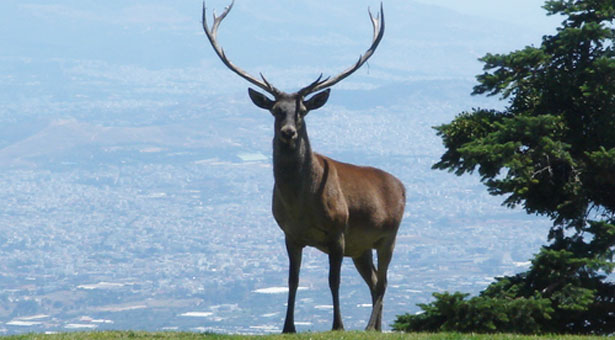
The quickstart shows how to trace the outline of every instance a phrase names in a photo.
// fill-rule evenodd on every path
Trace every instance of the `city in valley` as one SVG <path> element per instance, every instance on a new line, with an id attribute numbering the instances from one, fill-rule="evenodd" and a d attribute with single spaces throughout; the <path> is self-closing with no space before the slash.
<path id="1" fill-rule="evenodd" d="M 271 215 L 273 118 L 252 105 L 246 93 L 247 84 L 228 72 L 209 48 L 200 27 L 200 4 L 183 3 L 176 8 L 157 0 L 144 6 L 115 1 L 92 8 L 73 0 L 60 5 L 8 1 L 0 16 L 13 31 L 24 31 L 22 38 L 0 30 L 8 49 L 0 54 L 0 334 L 117 329 L 162 330 L 232 333 L 281 332 L 286 304 L 288 262 L 282 233 Z M 419 312 L 416 304 L 430 302 L 433 292 L 458 291 L 476 294 L 499 276 L 526 271 L 531 257 L 547 241 L 548 219 L 500 206 L 504 198 L 489 196 L 478 176 L 460 176 L 430 169 L 445 150 L 432 127 L 450 121 L 456 114 L 474 107 L 502 107 L 496 99 L 469 96 L 481 66 L 476 58 L 500 48 L 503 52 L 537 41 L 541 34 L 504 25 L 440 7 L 405 0 L 384 3 L 390 28 L 371 63 L 333 90 L 327 106 L 306 116 L 313 150 L 345 162 L 379 167 L 399 177 L 407 188 L 406 212 L 397 239 L 384 306 L 384 328 L 388 328 L 398 314 Z M 288 90 L 356 60 L 370 36 L 366 0 L 357 5 L 348 0 L 333 4 L 317 1 L 299 5 L 292 17 L 269 16 L 250 8 L 250 2 L 238 3 L 223 28 L 229 51 L 254 73 L 262 71 Z M 295 318 L 298 331 L 330 330 L 332 310 L 327 256 L 310 248 L 304 254 Z M 341 307 L 346 329 L 364 329 L 371 310 L 369 291 L 349 259 L 342 266 Z M 274 36 L 278 26 L 296 24 L 297 35 L 283 35 L 269 42 L 272 48 L 294 41 L 295 60 L 280 60 L 283 52 L 263 52 L 247 35 Z M 262 34 L 238 24 L 251 15 L 263 21 Z M 282 3 L 266 0 L 270 13 L 285 13 Z M 322 15 L 318 24 L 301 17 L 305 16 Z M 337 21 L 340 11 L 357 13 Z M 357 37 L 353 29 L 364 25 L 365 31 Z M 210 1 L 220 11 L 225 2 Z"/>

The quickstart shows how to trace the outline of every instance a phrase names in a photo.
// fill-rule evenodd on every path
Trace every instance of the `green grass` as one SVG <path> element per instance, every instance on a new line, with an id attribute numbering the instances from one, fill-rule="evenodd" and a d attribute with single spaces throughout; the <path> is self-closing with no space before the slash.
<path id="1" fill-rule="evenodd" d="M 493 335 L 458 334 L 454 333 L 446 333 L 428 334 L 424 333 L 414 334 L 390 333 L 352 332 L 303 333 L 292 335 L 264 335 L 258 336 L 236 335 L 203 334 L 197 333 L 163 332 L 114 331 L 112 332 L 79 332 L 42 335 L 44 334 L 29 334 L 0 337 L 0 340 L 33 340 L 37 339 L 46 340 L 113 340 L 136 339 L 177 340 L 238 340 L 242 339 L 255 340 L 339 340 L 347 339 L 352 340 L 470 340 L 506 340 L 510 339 L 521 340 L 561 339 L 566 340 L 604 340 L 606 337 L 572 336 L 568 335 L 536 336 L 528 336 L 501 334 Z"/>

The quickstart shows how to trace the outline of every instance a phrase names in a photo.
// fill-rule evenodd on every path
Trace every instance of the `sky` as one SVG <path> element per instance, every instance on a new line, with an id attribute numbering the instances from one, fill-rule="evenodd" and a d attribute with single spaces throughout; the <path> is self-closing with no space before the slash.
<path id="1" fill-rule="evenodd" d="M 103 2 L 66 0 L 62 1 L 22 1 L 6 0 L 0 3 L 0 19 L 4 23 L 0 28 L 0 38 L 7 51 L 1 54 L 18 54 L 24 52 L 33 56 L 80 57 L 116 60 L 126 62 L 150 62 L 154 59 L 161 59 L 168 64 L 183 65 L 203 58 L 204 54 L 191 51 L 166 51 L 163 47 L 173 39 L 207 48 L 199 25 L 201 1 L 187 1 L 171 5 L 165 2 L 132 1 L 128 3 L 116 0 Z M 255 52 L 258 57 L 263 51 L 246 50 L 245 46 L 254 47 L 252 41 L 260 43 L 264 51 L 270 51 L 303 60 L 298 53 L 309 54 L 289 44 L 289 39 L 301 40 L 307 45 L 322 44 L 330 39 L 339 39 L 348 33 L 357 41 L 357 47 L 363 47 L 369 38 L 371 29 L 365 8 L 378 8 L 378 1 L 370 0 L 352 1 L 353 6 L 339 5 L 327 12 L 327 1 L 317 0 L 306 2 L 292 1 L 283 3 L 267 0 L 258 2 L 237 0 L 235 8 L 220 28 L 220 39 L 226 49 L 240 47 L 233 56 L 237 58 L 244 58 L 242 54 Z M 540 0 L 502 0 L 498 1 L 474 0 L 469 1 L 437 0 L 432 1 L 420 0 L 424 4 L 441 7 L 483 20 L 487 18 L 495 22 L 506 22 L 528 31 L 535 32 L 537 38 L 530 43 L 537 42 L 542 34 L 550 32 L 559 19 L 545 16 Z M 405 28 L 422 19 L 413 17 L 413 2 L 402 0 L 392 0 L 383 2 L 388 25 L 384 43 L 389 39 L 396 39 L 400 31 L 395 27 Z M 155 53 L 144 53 L 156 33 L 162 34 Z M 224 0 L 209 0 L 207 6 L 220 12 L 229 1 Z M 247 40 L 240 37 L 255 33 L 253 37 Z M 315 22 L 318 30 L 308 29 Z M 190 34 L 196 39 L 186 39 Z M 359 52 L 347 52 L 354 55 Z M 312 58 L 320 56 L 312 54 Z"/>
<path id="2" fill-rule="evenodd" d="M 0 100 L 15 100 L 15 82 L 34 88 L 41 96 L 55 94 L 71 95 L 76 91 L 101 91 L 101 86 L 82 86 L 64 77 L 99 76 L 114 83 L 177 88 L 212 93 L 244 92 L 247 84 L 226 69 L 214 54 L 201 28 L 201 0 L 168 3 L 163 1 L 126 1 L 113 0 L 102 2 L 88 0 L 28 1 L 5 0 L 0 3 L 0 42 L 2 46 L 0 74 L 8 75 L 7 89 L 0 94 Z M 377 52 L 361 70 L 335 88 L 371 88 L 400 81 L 421 78 L 472 77 L 482 71 L 477 59 L 488 52 L 502 53 L 531 44 L 538 44 L 542 35 L 553 30 L 559 20 L 545 16 L 538 0 L 464 1 L 441 0 L 416 2 L 403 0 L 384 1 L 386 32 Z M 231 60 L 252 74 L 264 73 L 276 86 L 285 90 L 297 89 L 311 82 L 321 73 L 332 75 L 349 66 L 368 47 L 372 33 L 366 9 L 370 7 L 375 11 L 380 2 L 376 0 L 339 0 L 334 6 L 323 0 L 281 2 L 270 0 L 251 1 L 237 0 L 233 10 L 220 27 L 219 40 Z M 230 2 L 226 0 L 209 0 L 207 7 L 220 13 Z M 63 90 L 66 85 L 79 88 Z M 0 114 L 8 107 L 0 105 Z"/>
<path id="3" fill-rule="evenodd" d="M 451 9 L 464 14 L 496 18 L 499 20 L 511 23 L 525 25 L 533 27 L 540 31 L 546 33 L 552 30 L 561 20 L 556 16 L 547 17 L 545 10 L 540 7 L 545 3 L 541 0 L 500 0 L 496 1 L 490 0 L 416 0 L 423 3 Z"/>

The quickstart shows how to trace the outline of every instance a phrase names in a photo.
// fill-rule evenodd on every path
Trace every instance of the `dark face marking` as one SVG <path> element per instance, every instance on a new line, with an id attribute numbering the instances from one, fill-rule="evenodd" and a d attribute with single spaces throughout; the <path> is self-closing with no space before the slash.
<path id="1" fill-rule="evenodd" d="M 296 147 L 296 142 L 300 132 L 302 130 L 304 123 L 304 118 L 307 113 L 307 111 L 301 100 L 297 97 L 281 98 L 275 103 L 271 111 L 275 118 L 274 126 L 276 139 L 292 148 Z"/>
<path id="2" fill-rule="evenodd" d="M 249 94 L 251 99 L 255 105 L 261 108 L 269 110 L 275 118 L 274 129 L 275 139 L 280 142 L 294 149 L 296 147 L 296 143 L 304 128 L 304 118 L 310 110 L 314 110 L 323 106 L 326 102 L 328 98 L 330 90 L 328 89 L 317 94 L 306 100 L 298 93 L 287 94 L 285 93 L 280 94 L 275 100 L 271 100 L 264 95 L 254 90 L 249 89 Z"/>

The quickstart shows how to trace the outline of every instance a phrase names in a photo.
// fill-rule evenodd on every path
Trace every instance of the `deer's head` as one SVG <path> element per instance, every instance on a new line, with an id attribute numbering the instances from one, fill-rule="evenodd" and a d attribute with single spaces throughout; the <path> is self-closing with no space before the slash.
<path id="1" fill-rule="evenodd" d="M 269 83 L 261 73 L 259 79 L 254 77 L 232 63 L 226 56 L 217 39 L 217 31 L 221 22 L 229 12 L 234 4 L 234 0 L 219 17 L 213 14 L 214 21 L 211 30 L 207 24 L 205 2 L 203 6 L 203 28 L 212 46 L 219 57 L 228 68 L 243 78 L 272 95 L 273 99 L 249 87 L 249 95 L 253 103 L 260 108 L 268 110 L 275 118 L 275 139 L 294 148 L 296 140 L 304 130 L 304 118 L 309 111 L 320 108 L 327 102 L 330 92 L 329 88 L 344 79 L 357 70 L 372 56 L 384 34 L 384 18 L 382 2 L 379 15 L 375 17 L 368 10 L 373 27 L 373 34 L 372 43 L 368 50 L 363 54 L 355 64 L 334 77 L 322 78 L 322 74 L 311 84 L 294 93 L 289 94 L 279 90 Z M 316 94 L 308 98 L 309 95 L 316 92 Z"/>
<path id="2" fill-rule="evenodd" d="M 305 132 L 304 118 L 309 111 L 322 107 L 329 98 L 330 88 L 320 92 L 307 99 L 299 92 L 290 94 L 280 93 L 272 99 L 249 87 L 249 95 L 253 103 L 260 108 L 268 110 L 275 117 L 275 139 L 280 142 L 294 149 L 297 139 Z"/>

